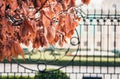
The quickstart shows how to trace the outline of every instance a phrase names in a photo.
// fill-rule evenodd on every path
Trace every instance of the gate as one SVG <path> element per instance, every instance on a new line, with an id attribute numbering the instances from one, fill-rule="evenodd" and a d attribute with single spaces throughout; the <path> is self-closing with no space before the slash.
<path id="1" fill-rule="evenodd" d="M 10 76 L 13 76 L 14 79 L 18 79 L 15 77 L 20 75 L 21 79 L 24 79 L 24 76 L 26 77 L 25 79 L 30 79 L 34 78 L 35 74 L 45 74 L 46 72 L 47 79 L 52 79 L 50 78 L 51 72 L 53 75 L 56 71 L 60 70 L 63 72 L 59 75 L 62 75 L 66 73 L 68 77 L 66 79 L 70 78 L 71 79 L 120 79 L 120 36 L 120 11 L 118 10 L 85 10 L 85 15 L 82 11 L 82 13 L 78 11 L 78 16 L 82 16 L 81 23 L 80 21 L 79 27 L 76 28 L 75 33 L 72 38 L 68 40 L 68 44 L 66 44 L 62 47 L 57 46 L 59 45 L 52 46 L 38 50 L 33 49 L 29 53 L 29 49 L 24 49 L 25 53 L 25 57 L 24 61 L 20 55 L 17 59 L 13 58 L 12 62 L 8 62 L 6 59 L 5 61 L 0 63 L 0 79 L 6 79 L 4 78 L 10 79 Z M 57 74 L 54 79 L 58 79 Z M 65 77 L 64 77 L 60 79 L 65 79 Z M 40 78 L 35 78 L 38 79 Z M 41 78 L 44 79 L 46 78 Z"/>

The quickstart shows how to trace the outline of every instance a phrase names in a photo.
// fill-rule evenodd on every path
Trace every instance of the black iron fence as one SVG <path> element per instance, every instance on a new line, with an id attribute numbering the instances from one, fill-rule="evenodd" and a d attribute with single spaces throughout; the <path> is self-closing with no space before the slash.
<path id="1" fill-rule="evenodd" d="M 17 59 L 13 58 L 12 62 L 8 62 L 6 59 L 5 61 L 0 63 L 0 79 L 70 79 L 116 79 L 120 79 L 120 29 L 120 11 L 118 10 L 86 10 L 85 13 L 81 14 L 78 10 L 78 16 L 82 16 L 81 21 L 79 25 L 80 26 L 76 28 L 75 33 L 72 38 L 68 40 L 68 44 L 65 44 L 62 48 L 56 45 L 55 46 L 51 46 L 48 48 L 46 48 L 38 50 L 33 49 L 30 53 L 25 53 L 25 57 L 24 61 L 20 55 Z M 29 50 L 25 49 L 23 49 L 27 52 L 28 51 L 29 52 Z"/>

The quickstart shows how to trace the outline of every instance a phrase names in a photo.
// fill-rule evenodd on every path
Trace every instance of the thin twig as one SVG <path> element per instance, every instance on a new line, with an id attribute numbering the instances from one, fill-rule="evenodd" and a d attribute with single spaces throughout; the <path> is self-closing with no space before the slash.
<path id="1" fill-rule="evenodd" d="M 42 9 L 46 3 L 48 1 L 46 0 L 43 4 L 39 9 L 37 9 L 35 13 L 38 13 L 36 12 L 40 11 L 40 9 Z"/>

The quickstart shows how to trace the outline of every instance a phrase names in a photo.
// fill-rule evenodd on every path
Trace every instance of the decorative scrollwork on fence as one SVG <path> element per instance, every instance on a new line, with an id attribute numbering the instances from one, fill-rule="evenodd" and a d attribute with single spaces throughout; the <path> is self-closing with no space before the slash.
<path id="1" fill-rule="evenodd" d="M 55 66 L 57 66 L 52 70 L 57 70 L 62 68 L 68 65 L 73 61 L 77 54 L 77 52 L 76 49 L 80 49 L 79 48 L 80 43 L 79 34 L 77 30 L 75 30 L 75 33 L 71 39 L 67 41 L 69 43 L 63 47 L 57 47 L 57 45 L 55 46 L 50 46 L 47 48 L 42 49 L 44 50 L 38 50 L 34 49 L 25 55 L 25 63 L 26 61 L 35 65 L 35 66 L 34 68 L 30 68 L 23 65 L 25 64 L 21 64 L 20 62 L 13 58 L 16 63 L 20 66 L 26 69 L 33 71 L 45 72 L 47 68 L 48 69 L 51 68 Z M 72 53 L 71 50 L 72 52 L 72 48 L 75 48 L 74 52 L 75 51 L 76 53 L 75 55 L 74 53 L 74 55 L 70 57 L 69 61 L 66 63 L 63 64 L 65 65 L 58 66 L 56 65 L 60 65 L 61 61 L 66 59 L 68 55 Z"/>

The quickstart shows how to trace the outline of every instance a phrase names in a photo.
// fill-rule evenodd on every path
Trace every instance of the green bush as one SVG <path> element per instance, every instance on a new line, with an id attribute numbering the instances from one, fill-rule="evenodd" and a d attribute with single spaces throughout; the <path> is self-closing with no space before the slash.
<path id="1" fill-rule="evenodd" d="M 51 71 L 51 69 L 47 70 L 46 71 L 48 72 L 44 72 L 38 73 L 36 74 L 34 79 L 69 79 L 71 78 L 67 76 L 66 73 L 63 72 L 59 70 L 55 71 Z"/>

